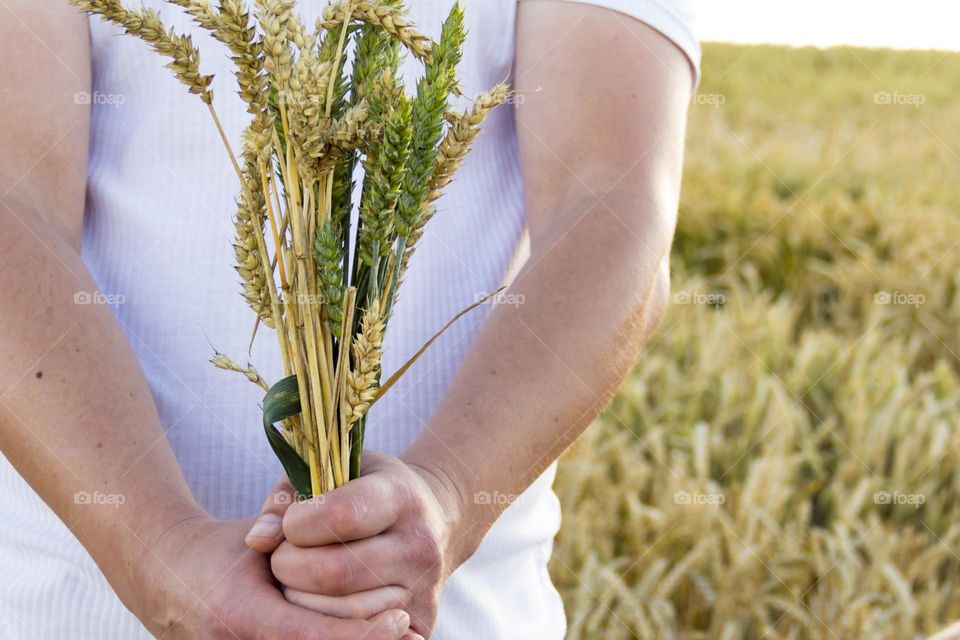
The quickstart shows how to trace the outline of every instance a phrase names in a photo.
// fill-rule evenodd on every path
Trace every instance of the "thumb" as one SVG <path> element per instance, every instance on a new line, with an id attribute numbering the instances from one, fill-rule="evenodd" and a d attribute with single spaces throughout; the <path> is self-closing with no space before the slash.
<path id="1" fill-rule="evenodd" d="M 262 553 L 271 553 L 283 542 L 284 538 L 282 524 L 283 516 L 287 509 L 296 500 L 296 493 L 285 475 L 275 486 L 265 500 L 261 509 L 261 514 L 254 522 L 245 539 L 246 545 L 252 550 Z"/>

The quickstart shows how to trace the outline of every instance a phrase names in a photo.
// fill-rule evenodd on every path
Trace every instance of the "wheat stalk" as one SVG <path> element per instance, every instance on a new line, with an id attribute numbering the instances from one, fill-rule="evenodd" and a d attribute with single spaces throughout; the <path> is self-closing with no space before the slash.
<path id="1" fill-rule="evenodd" d="M 216 351 L 211 361 L 219 368 L 240 373 L 266 390 L 265 416 L 280 416 L 282 439 L 270 441 L 277 448 L 284 442 L 309 467 L 309 478 L 298 477 L 301 468 L 280 455 L 299 492 L 309 495 L 331 490 L 358 474 L 367 411 L 379 396 L 383 337 L 403 271 L 429 215 L 431 205 L 466 153 L 488 111 L 504 99 L 505 88 L 481 96 L 473 109 L 447 124 L 449 97 L 459 92 L 456 71 L 465 32 L 462 9 L 456 3 L 443 25 L 437 44 L 415 29 L 399 1 L 342 0 L 329 5 L 310 35 L 295 11 L 295 0 L 255 0 L 255 21 L 244 0 L 167 0 L 228 48 L 234 66 L 239 95 L 251 117 L 242 137 L 240 155 L 235 154 L 213 106 L 210 78 L 200 72 L 199 53 L 189 37 L 164 28 L 157 10 L 126 10 L 119 0 L 71 0 L 74 4 L 124 28 L 167 57 L 174 75 L 205 102 L 240 183 L 235 220 L 234 253 L 243 296 L 262 322 L 276 331 L 285 378 L 271 388 L 252 365 L 243 366 Z M 404 50 L 425 64 L 425 72 L 412 97 L 406 94 L 398 72 Z M 358 162 L 365 170 L 356 223 L 351 220 L 353 172 Z"/>

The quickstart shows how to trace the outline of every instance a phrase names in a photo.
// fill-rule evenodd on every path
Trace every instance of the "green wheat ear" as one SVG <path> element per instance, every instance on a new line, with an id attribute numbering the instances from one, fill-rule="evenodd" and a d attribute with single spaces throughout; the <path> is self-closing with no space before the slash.
<path id="1" fill-rule="evenodd" d="M 401 193 L 412 136 L 411 117 L 411 102 L 406 96 L 400 95 L 384 124 L 382 140 L 376 153 L 371 153 L 364 164 L 365 170 L 370 179 L 365 179 L 365 190 L 361 204 L 360 257 L 367 264 L 372 264 L 374 257 L 386 255 L 389 251 L 394 229 L 394 212 Z"/>
<path id="2" fill-rule="evenodd" d="M 324 300 L 325 309 L 334 335 L 338 338 L 342 336 L 343 313 L 343 303 L 345 291 L 343 272 L 341 231 L 337 222 L 329 220 L 317 231 L 315 246 L 315 257 L 317 265 L 317 272 Z"/>
<path id="3" fill-rule="evenodd" d="M 462 56 L 461 50 L 466 34 L 462 7 L 457 3 L 453 7 L 444 23 L 440 42 L 434 45 L 432 61 L 426 65 L 426 75 L 418 82 L 416 95 L 412 105 L 413 138 L 401 197 L 397 212 L 397 232 L 403 238 L 409 237 L 416 225 L 429 192 L 429 186 L 437 153 L 437 146 L 443 134 L 444 115 L 448 107 L 448 96 L 455 87 L 455 69 Z"/>

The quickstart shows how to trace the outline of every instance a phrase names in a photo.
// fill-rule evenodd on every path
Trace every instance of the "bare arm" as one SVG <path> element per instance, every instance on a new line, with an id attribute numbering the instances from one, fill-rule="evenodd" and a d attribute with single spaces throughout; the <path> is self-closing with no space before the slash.
<path id="1" fill-rule="evenodd" d="M 477 492 L 519 495 L 576 438 L 604 406 L 664 312 L 669 287 L 668 258 L 678 202 L 686 110 L 691 84 L 690 65 L 678 49 L 649 27 L 612 11 L 568 3 L 537 0 L 519 3 L 516 86 L 529 91 L 517 112 L 531 246 L 530 259 L 508 291 L 524 304 L 496 306 L 470 350 L 445 399 L 421 435 L 400 460 L 367 453 L 365 475 L 324 497 L 322 504 L 293 504 L 282 519 L 286 543 L 273 553 L 273 570 L 291 600 L 322 611 L 334 611 L 347 600 L 380 592 L 359 605 L 373 610 L 399 600 L 413 617 L 413 629 L 426 637 L 432 628 L 444 579 L 473 553 L 505 505 L 473 500 Z"/>
<path id="2" fill-rule="evenodd" d="M 462 541 L 461 553 L 468 557 L 504 505 L 475 504 L 474 492 L 521 493 L 596 417 L 630 367 L 664 311 L 669 287 L 668 257 L 678 202 L 686 109 L 691 83 L 689 63 L 677 48 L 648 26 L 613 11 L 546 0 L 530 0 L 519 3 L 516 84 L 529 91 L 517 114 L 532 256 L 508 291 L 524 304 L 495 307 L 439 410 L 403 459 L 439 473 L 460 493 L 461 516 L 477 528 Z"/>
<path id="3" fill-rule="evenodd" d="M 0 256 L 0 291 L 4 338 L 0 348 L 0 448 L 15 467 L 80 538 L 122 595 L 134 593 L 131 575 L 116 564 L 143 554 L 143 544 L 154 542 L 165 528 L 180 520 L 202 514 L 189 491 L 166 441 L 140 368 L 107 305 L 74 305 L 74 293 L 97 289 L 78 254 L 85 195 L 89 107 L 75 102 L 75 94 L 90 91 L 90 55 L 86 22 L 77 12 L 58 2 L 40 3 L 18 0 L 1 7 L 0 34 L 5 61 L 0 70 L 5 91 L 0 107 L 0 194 Z M 80 504 L 74 498 L 76 492 L 126 496 L 123 506 Z"/>
<path id="4" fill-rule="evenodd" d="M 79 254 L 85 191 L 89 111 L 74 95 L 91 90 L 88 23 L 80 13 L 61 1 L 7 0 L 0 4 L 0 88 L 0 300 L 0 319 L 4 337 L 0 344 L 0 450 L 86 547 L 125 604 L 154 634 L 174 638 L 398 638 L 406 630 L 407 614 L 388 611 L 375 620 L 333 620 L 287 603 L 276 589 L 266 560 L 249 553 L 242 542 L 251 522 L 216 522 L 196 504 L 168 445 L 140 366 L 108 306 L 96 304 L 74 305 L 74 293 L 97 288 Z M 91 498 L 75 501 L 78 491 Z"/>

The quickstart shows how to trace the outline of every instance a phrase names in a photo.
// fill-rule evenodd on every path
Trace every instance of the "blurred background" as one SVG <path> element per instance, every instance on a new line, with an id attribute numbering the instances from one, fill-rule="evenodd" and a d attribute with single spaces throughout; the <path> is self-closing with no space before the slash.
<path id="1" fill-rule="evenodd" d="M 673 305 L 613 404 L 565 457 L 556 486 L 566 514 L 550 567 L 569 609 L 570 639 L 922 639 L 960 617 L 960 220 L 960 54 L 947 51 L 959 48 L 960 2 L 773 2 L 702 2 L 703 82 L 691 102 L 683 194 L 673 258 Z"/>

